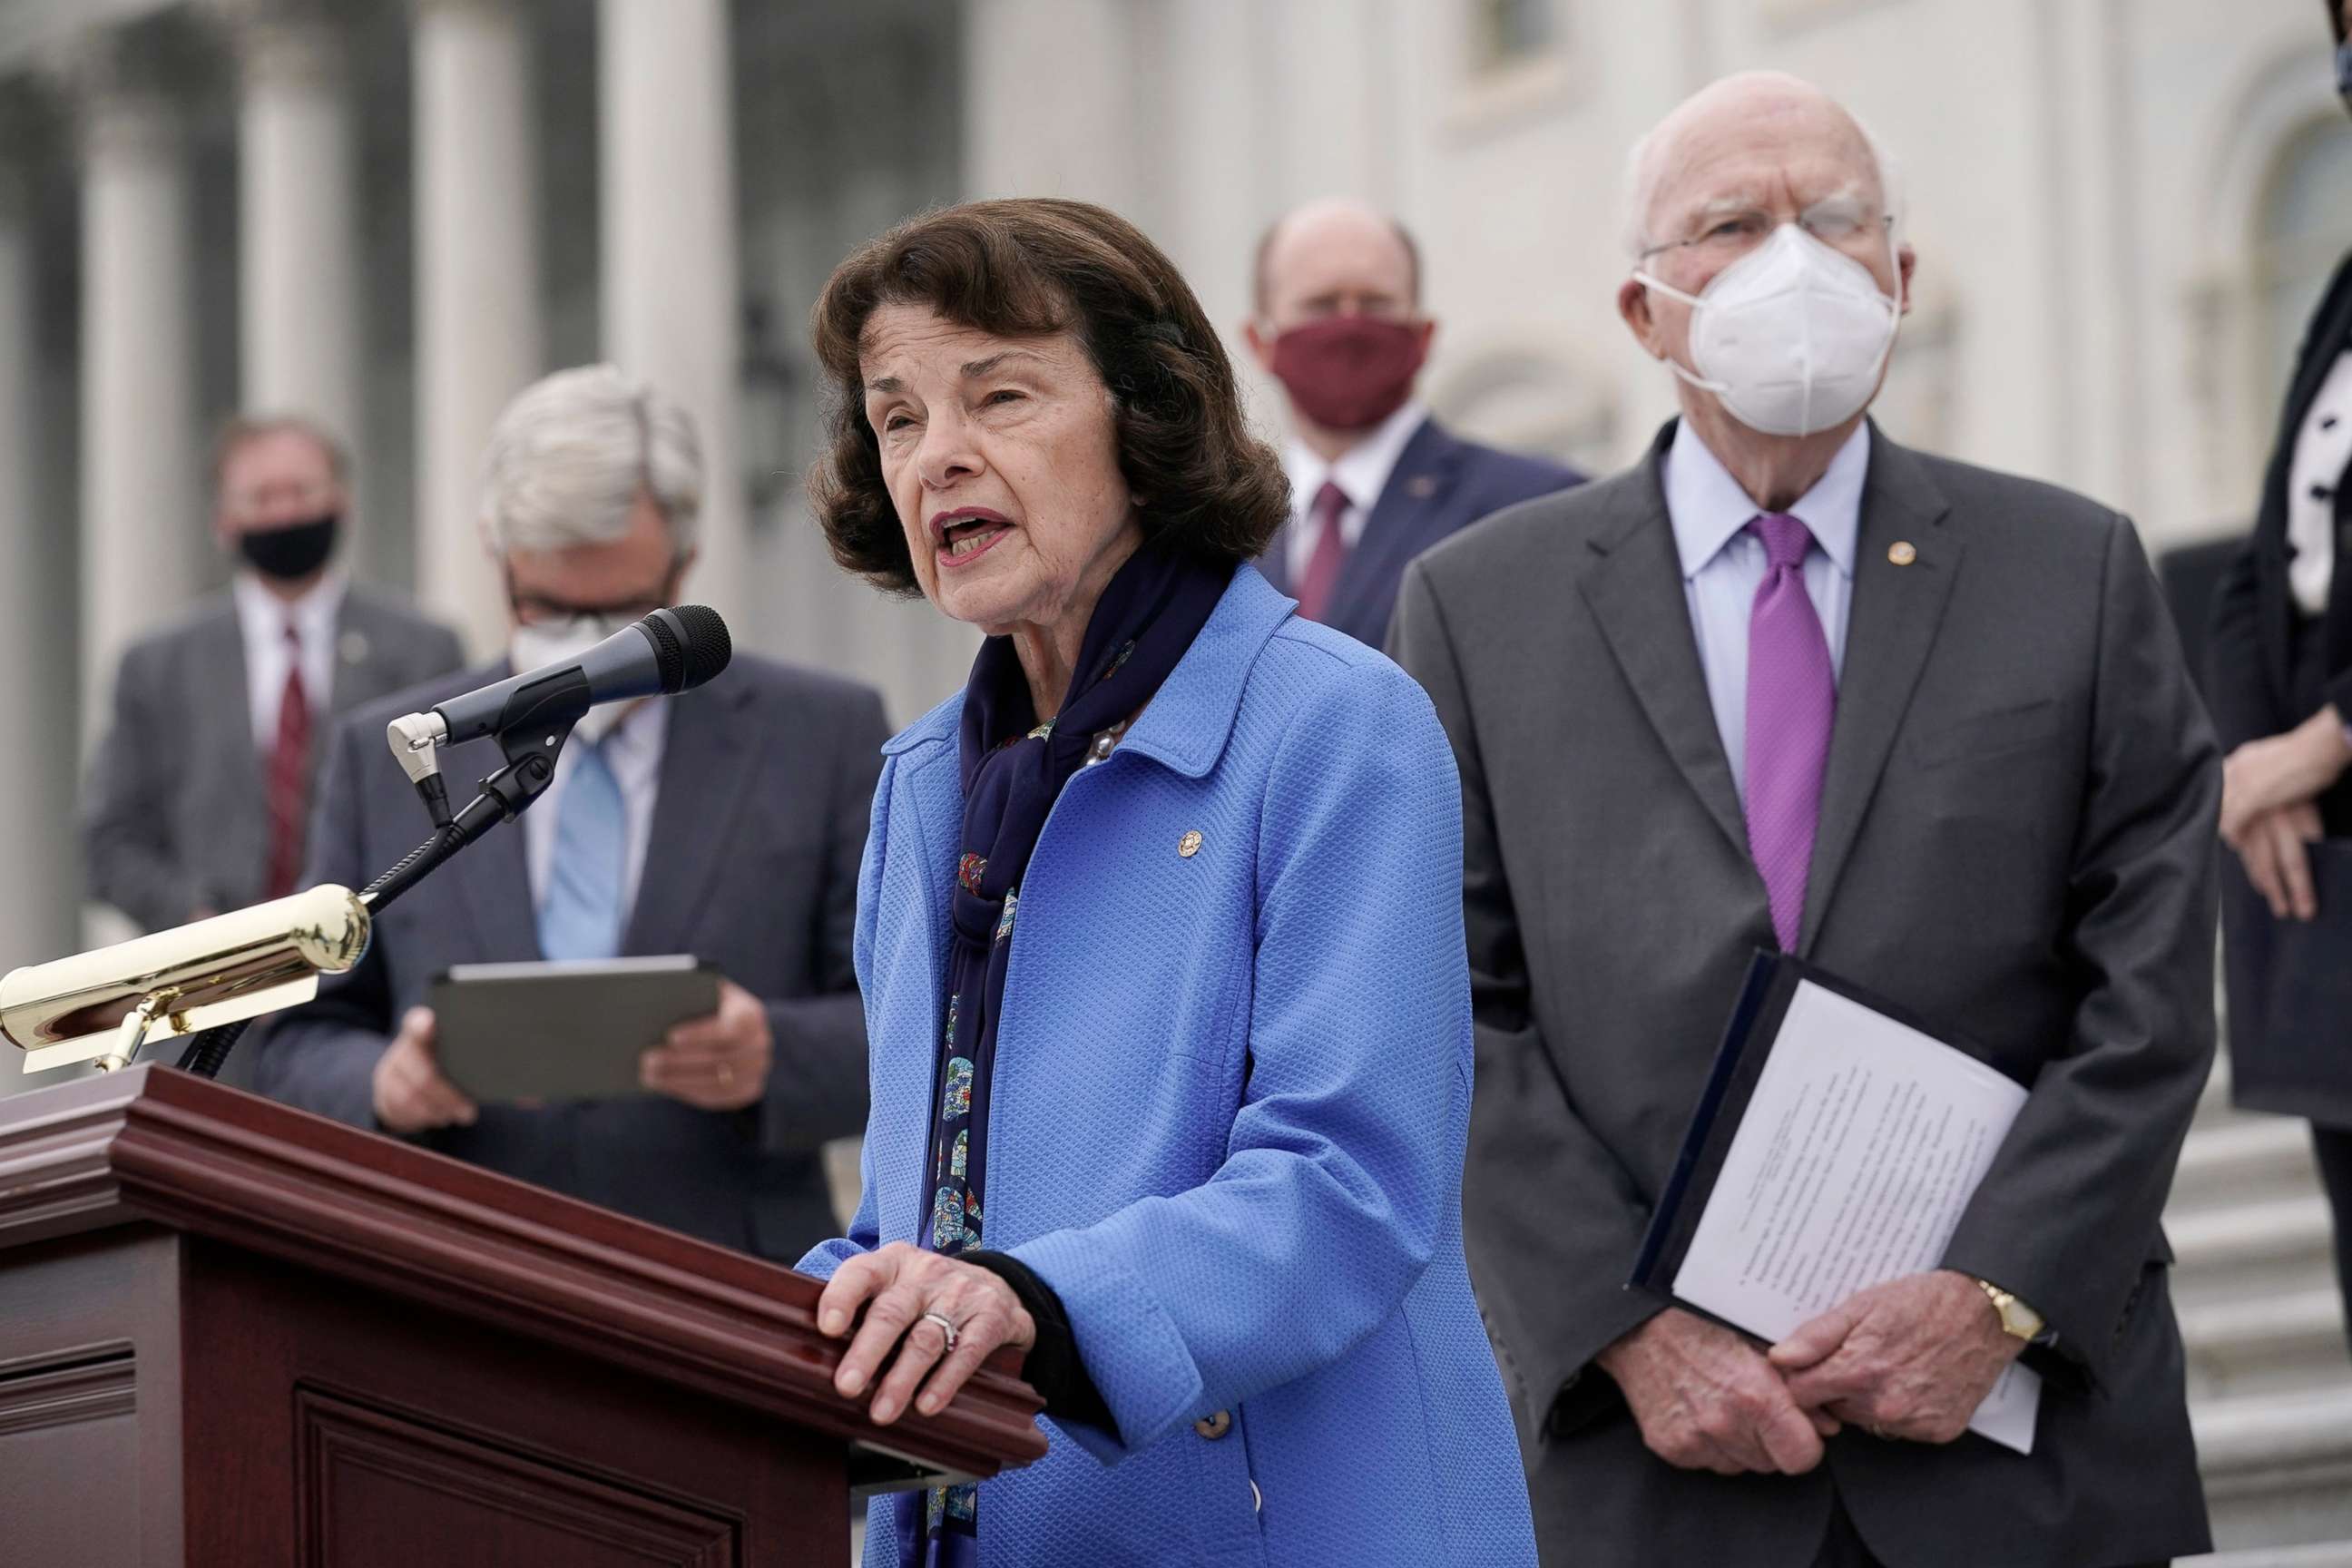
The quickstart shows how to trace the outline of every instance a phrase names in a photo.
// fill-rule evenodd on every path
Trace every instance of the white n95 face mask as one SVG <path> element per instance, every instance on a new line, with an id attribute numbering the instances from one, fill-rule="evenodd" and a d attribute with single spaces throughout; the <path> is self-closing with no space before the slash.
<path id="1" fill-rule="evenodd" d="M 549 666 L 576 661 L 614 633 L 633 623 L 627 620 L 592 613 L 549 624 L 514 626 L 509 636 L 509 658 L 515 673 L 521 674 Z M 600 742 L 637 704 L 612 703 L 589 709 L 573 726 L 574 732 L 592 744 Z"/>
<path id="2" fill-rule="evenodd" d="M 1668 358 L 1675 374 L 1716 395 L 1734 418 L 1763 434 L 1797 437 L 1836 426 L 1865 407 L 1874 394 L 1895 335 L 1901 306 L 1881 291 L 1868 269 L 1793 224 L 1782 224 L 1756 249 L 1717 273 L 1697 297 L 1686 294 L 1637 268 L 1633 279 L 1693 307 L 1689 347 L 1696 374 Z"/>

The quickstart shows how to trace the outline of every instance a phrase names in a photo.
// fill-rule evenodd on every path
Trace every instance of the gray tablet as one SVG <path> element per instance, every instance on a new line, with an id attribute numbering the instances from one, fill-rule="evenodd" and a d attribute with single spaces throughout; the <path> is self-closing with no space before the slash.
<path id="1" fill-rule="evenodd" d="M 690 954 L 594 961 L 492 963 L 457 965 L 436 977 L 431 988 L 441 1069 L 453 1084 L 477 1102 L 613 1099 L 642 1095 L 637 1059 L 674 1025 L 713 1014 L 718 1006 L 719 971 Z"/>

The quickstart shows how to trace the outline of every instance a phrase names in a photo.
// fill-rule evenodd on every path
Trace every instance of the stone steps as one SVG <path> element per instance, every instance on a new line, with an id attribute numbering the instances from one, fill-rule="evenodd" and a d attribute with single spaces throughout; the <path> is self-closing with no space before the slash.
<path id="1" fill-rule="evenodd" d="M 2352 1552 L 2352 1384 L 2313 1393 L 2273 1394 L 2211 1400 L 2192 1405 L 2192 1415 L 2217 1547 L 2226 1552 L 2306 1545 Z"/>
<path id="2" fill-rule="evenodd" d="M 2174 1278 L 2174 1298 L 2185 1308 L 2198 1308 L 2214 1301 L 2272 1298 L 2328 1288 L 2333 1284 L 2330 1219 L 2326 1202 L 2314 1187 L 2299 1194 L 2189 1211 L 2168 1216 L 2167 1228 L 2178 1258 Z"/>
<path id="3" fill-rule="evenodd" d="M 2229 1104 L 2230 1075 L 2226 1055 L 2216 1065 L 2182 1155 L 2166 1219 L 2178 1260 L 2173 1285 L 2186 1347 L 2190 1405 L 2218 1552 L 2192 1561 L 2197 1568 L 2352 1568 L 2352 1372 L 2330 1249 L 2330 1216 L 2318 1188 L 2304 1122 L 2239 1110 Z"/>
<path id="4" fill-rule="evenodd" d="M 2315 1190 L 2315 1170 L 2307 1130 L 2304 1122 L 2279 1117 L 2250 1116 L 2223 1124 L 2200 1125 L 2183 1148 L 2168 1211 L 2175 1215 L 2205 1211 L 2220 1206 L 2272 1198 L 2307 1195 Z"/>
<path id="5" fill-rule="evenodd" d="M 2341 1297 L 2332 1285 L 2279 1295 L 2216 1300 L 2179 1310 L 2187 1356 L 2189 1395 L 2192 1403 L 2250 1394 L 2352 1385 L 2352 1354 L 2347 1354 Z"/>
<path id="6" fill-rule="evenodd" d="M 2352 1541 L 2297 1546 L 2279 1547 L 2254 1547 L 2235 1551 L 2226 1551 L 2185 1561 L 2180 1568 L 2352 1568 Z"/>

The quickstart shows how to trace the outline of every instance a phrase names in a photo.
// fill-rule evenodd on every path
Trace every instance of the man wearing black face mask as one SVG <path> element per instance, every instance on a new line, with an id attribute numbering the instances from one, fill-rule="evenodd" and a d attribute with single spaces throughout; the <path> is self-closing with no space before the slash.
<path id="1" fill-rule="evenodd" d="M 215 540 L 238 564 L 229 591 L 126 652 L 116 678 L 113 721 L 94 758 L 85 795 L 84 849 L 92 893 L 151 931 L 294 891 L 301 866 L 316 737 L 335 713 L 457 668 L 462 657 L 455 635 L 402 605 L 348 584 L 331 563 L 348 502 L 348 458 L 334 437 L 302 418 L 237 419 L 220 437 L 214 459 Z"/>
<path id="2" fill-rule="evenodd" d="M 1276 587 L 1298 599 L 1300 612 L 1378 648 L 1384 642 L 1402 569 L 1412 559 L 1469 523 L 1514 503 L 1576 485 L 1583 476 L 1551 462 L 1480 447 L 1451 436 L 1413 395 L 1435 325 L 1420 312 L 1418 249 L 1400 223 L 1358 202 L 1328 198 L 1300 206 L 1268 228 L 1257 249 L 1254 317 L 1244 332 L 1259 363 L 1284 386 L 1294 436 L 1285 454 L 1294 516 L 1257 563 Z"/>

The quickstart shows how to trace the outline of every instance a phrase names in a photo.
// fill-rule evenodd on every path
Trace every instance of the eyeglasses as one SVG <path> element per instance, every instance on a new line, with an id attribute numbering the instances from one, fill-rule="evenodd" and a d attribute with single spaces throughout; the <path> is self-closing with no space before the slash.
<path id="1" fill-rule="evenodd" d="M 230 518 L 249 519 L 279 510 L 308 512 L 323 511 L 334 505 L 338 492 L 333 484 L 296 481 L 285 483 L 270 482 L 222 495 L 222 508 Z"/>
<path id="2" fill-rule="evenodd" d="M 613 623 L 631 622 L 673 603 L 682 562 L 674 562 L 663 584 L 647 594 L 626 595 L 618 599 L 592 605 L 568 601 L 536 592 L 518 589 L 510 568 L 507 574 L 509 605 L 518 623 L 529 626 L 556 625 L 585 618 L 595 618 Z"/>
<path id="3" fill-rule="evenodd" d="M 1780 220 L 1763 209 L 1748 208 L 1713 212 L 1700 219 L 1698 231 L 1685 238 L 1652 246 L 1639 253 L 1642 262 L 1667 250 L 1688 250 L 1715 268 L 1727 265 L 1748 254 L 1767 239 Z M 1853 202 L 1836 198 L 1810 206 L 1795 220 L 1806 233 L 1832 247 L 1842 247 L 1863 237 L 1891 232 L 1895 217 Z"/>

